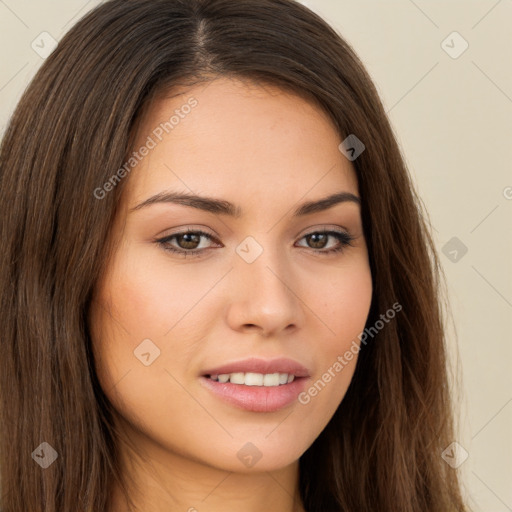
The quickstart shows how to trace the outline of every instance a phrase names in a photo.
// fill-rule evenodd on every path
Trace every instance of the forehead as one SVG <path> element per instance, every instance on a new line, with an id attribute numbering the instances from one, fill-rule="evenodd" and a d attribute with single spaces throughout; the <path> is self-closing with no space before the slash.
<path id="1" fill-rule="evenodd" d="M 287 196 L 298 198 L 316 190 L 317 195 L 337 187 L 357 194 L 357 180 L 354 168 L 338 149 L 341 139 L 331 119 L 319 106 L 303 97 L 275 86 L 258 84 L 234 79 L 220 78 L 209 82 L 157 96 L 146 109 L 138 124 L 133 150 L 137 151 L 146 145 L 152 147 L 131 172 L 127 192 L 131 204 L 145 195 L 175 187 L 190 191 L 204 190 L 211 194 L 242 198 L 246 195 L 286 191 Z"/>

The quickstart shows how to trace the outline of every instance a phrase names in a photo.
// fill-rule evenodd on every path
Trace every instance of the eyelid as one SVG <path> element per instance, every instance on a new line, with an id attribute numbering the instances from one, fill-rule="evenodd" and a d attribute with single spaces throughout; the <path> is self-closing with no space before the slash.
<path id="1" fill-rule="evenodd" d="M 187 225 L 165 230 L 161 232 L 165 234 L 159 234 L 154 238 L 167 238 L 171 236 L 178 235 L 189 232 L 197 233 L 198 232 L 202 232 L 213 238 L 217 238 L 217 236 L 211 229 L 204 225 L 198 224 L 193 224 L 191 225 Z"/>
<path id="2" fill-rule="evenodd" d="M 299 233 L 295 238 L 301 238 L 309 234 L 324 231 L 335 231 L 342 234 L 350 235 L 350 230 L 344 226 L 339 225 L 335 224 L 322 224 L 320 225 L 311 227 L 304 230 Z"/>

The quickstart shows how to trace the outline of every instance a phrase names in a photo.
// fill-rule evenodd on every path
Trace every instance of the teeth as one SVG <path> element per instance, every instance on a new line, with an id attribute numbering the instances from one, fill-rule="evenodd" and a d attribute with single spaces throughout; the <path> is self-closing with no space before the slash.
<path id="1" fill-rule="evenodd" d="M 285 373 L 281 373 L 265 374 L 248 372 L 248 373 L 237 372 L 229 374 L 210 375 L 210 378 L 221 383 L 225 383 L 230 382 L 234 384 L 241 384 L 249 386 L 257 386 L 274 387 L 293 382 L 294 379 L 294 375 Z"/>
<path id="2" fill-rule="evenodd" d="M 275 373 L 271 374 L 265 374 L 262 378 L 262 384 L 265 386 L 278 386 L 279 384 L 279 373 Z"/>
<path id="3" fill-rule="evenodd" d="M 229 379 L 231 383 L 238 384 L 245 384 L 245 374 L 243 373 L 233 373 L 229 375 Z"/>

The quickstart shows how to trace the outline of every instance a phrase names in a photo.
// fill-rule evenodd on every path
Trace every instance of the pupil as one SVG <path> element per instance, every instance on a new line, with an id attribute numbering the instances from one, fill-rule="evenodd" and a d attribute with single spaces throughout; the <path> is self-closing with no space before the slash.
<path id="1" fill-rule="evenodd" d="M 312 242 L 315 248 L 322 248 L 325 246 L 325 242 L 328 235 L 320 233 L 316 233 L 311 235 L 310 236 L 311 239 L 317 239 Z M 315 245 L 315 244 L 319 244 L 320 245 Z"/>
<path id="2" fill-rule="evenodd" d="M 197 246 L 199 242 L 199 238 L 197 234 L 187 233 L 188 234 L 181 235 L 180 239 L 181 238 L 184 239 L 184 244 L 179 244 L 184 248 L 192 249 Z"/>

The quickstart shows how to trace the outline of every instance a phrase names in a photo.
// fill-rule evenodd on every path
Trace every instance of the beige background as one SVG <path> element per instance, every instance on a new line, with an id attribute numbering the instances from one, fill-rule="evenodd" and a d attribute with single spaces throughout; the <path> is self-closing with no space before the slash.
<path id="1" fill-rule="evenodd" d="M 475 511 L 494 512 L 512 511 L 512 196 L 512 37 L 512 0 L 453 1 L 399 0 L 383 2 L 376 0 L 310 0 L 303 2 L 331 22 L 352 45 L 363 61 L 376 83 L 420 193 L 429 211 L 446 276 L 458 339 L 450 332 L 450 346 L 454 355 L 458 353 L 463 372 L 461 430 L 457 440 L 470 457 L 460 466 L 471 505 Z M 85 13 L 100 2 L 96 0 L 0 0 L 0 129 L 1 133 L 25 87 L 43 60 L 31 47 L 33 41 L 42 45 L 39 35 L 45 31 L 57 40 Z M 464 39 L 469 46 L 460 56 L 452 58 L 465 46 Z"/>

